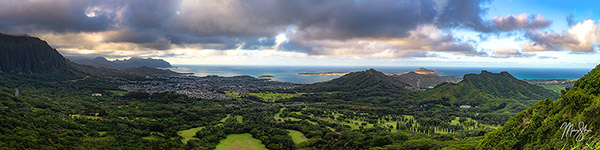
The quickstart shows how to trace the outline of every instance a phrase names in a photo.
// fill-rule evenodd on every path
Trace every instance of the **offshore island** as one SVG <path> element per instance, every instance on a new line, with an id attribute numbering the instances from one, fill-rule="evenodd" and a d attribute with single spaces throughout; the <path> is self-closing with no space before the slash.
<path id="1" fill-rule="evenodd" d="M 319 73 L 297 73 L 300 75 L 328 75 L 341 76 L 351 73 L 349 72 L 321 72 Z M 432 70 L 421 67 L 420 67 L 416 69 L 412 71 L 410 71 L 419 74 L 438 74 L 441 72 L 434 70 Z M 410 73 L 410 72 L 400 72 L 398 73 L 384 73 L 387 75 L 401 75 L 405 74 Z"/>

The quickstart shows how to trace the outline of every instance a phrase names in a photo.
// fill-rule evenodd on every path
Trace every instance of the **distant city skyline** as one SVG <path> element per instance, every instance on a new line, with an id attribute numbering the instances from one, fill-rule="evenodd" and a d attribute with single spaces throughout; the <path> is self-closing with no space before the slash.
<path id="1" fill-rule="evenodd" d="M 148 57 L 164 59 L 175 65 L 239 65 L 312 66 L 417 66 L 560 67 L 590 68 L 600 64 L 600 2 L 587 0 L 566 1 L 554 0 L 529 0 L 525 1 L 503 0 L 490 1 L 422 0 L 333 0 L 326 1 L 296 0 L 289 1 L 273 0 L 226 0 L 222 1 L 200 0 L 133 0 L 129 1 L 113 0 L 0 0 L 0 32 L 8 34 L 25 34 L 45 40 L 62 54 L 69 57 L 91 57 L 102 56 L 112 59 L 135 57 Z"/>

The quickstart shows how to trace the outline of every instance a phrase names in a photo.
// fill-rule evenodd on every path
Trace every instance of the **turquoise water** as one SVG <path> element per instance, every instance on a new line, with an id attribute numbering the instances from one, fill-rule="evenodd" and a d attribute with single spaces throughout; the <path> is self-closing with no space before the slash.
<path id="1" fill-rule="evenodd" d="M 400 66 L 398 67 L 380 67 L 358 66 L 333 66 L 329 67 L 325 66 L 219 66 L 197 65 L 177 65 L 173 68 L 168 68 L 178 72 L 194 73 L 198 76 L 214 75 L 225 76 L 250 75 L 256 77 L 263 75 L 273 75 L 272 80 L 296 83 L 312 83 L 326 81 L 339 77 L 340 76 L 299 75 L 298 73 L 338 72 L 362 71 L 372 68 L 387 73 L 411 71 L 419 67 Z M 572 79 L 581 78 L 593 68 L 511 68 L 489 67 L 424 67 L 428 69 L 433 69 L 441 72 L 441 75 L 447 75 L 456 76 L 460 78 L 465 74 L 474 73 L 479 73 L 483 70 L 498 73 L 496 72 L 507 71 L 517 78 L 520 79 Z"/>

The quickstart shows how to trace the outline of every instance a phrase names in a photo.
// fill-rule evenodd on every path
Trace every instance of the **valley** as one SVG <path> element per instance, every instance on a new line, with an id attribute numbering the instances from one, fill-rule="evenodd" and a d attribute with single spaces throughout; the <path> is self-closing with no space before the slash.
<path id="1" fill-rule="evenodd" d="M 483 70 L 479 73 L 466 74 L 460 79 L 435 75 L 438 71 L 419 68 L 420 73 L 387 74 L 374 69 L 352 72 L 328 81 L 311 84 L 299 84 L 275 81 L 247 76 L 235 76 L 231 77 L 211 76 L 200 77 L 189 74 L 148 67 L 117 69 L 98 68 L 69 62 L 60 55 L 50 55 L 58 62 L 36 64 L 36 68 L 7 68 L 0 73 L 0 129 L 0 147 L 10 149 L 478 149 L 491 149 L 497 145 L 509 149 L 513 146 L 520 148 L 539 148 L 523 143 L 529 138 L 521 137 L 514 141 L 509 133 L 517 132 L 511 129 L 546 131 L 554 128 L 532 129 L 521 126 L 523 121 L 532 126 L 541 126 L 539 118 L 554 118 L 550 116 L 541 116 L 537 113 L 557 113 L 571 109 L 584 109 L 584 115 L 593 116 L 597 91 L 597 68 L 580 80 L 519 80 L 507 72 L 496 73 Z M 30 50 L 33 53 L 53 53 L 54 49 L 42 44 L 45 49 Z M 18 66 L 21 62 L 1 61 L 0 66 Z M 567 105 L 573 103 L 592 103 L 593 108 Z M 553 105 L 566 108 L 562 110 L 551 110 Z M 563 143 L 551 141 L 554 148 Z M 548 133 L 537 135 L 523 135 L 550 137 Z M 511 143 L 498 143 L 499 139 Z M 595 124 L 594 120 L 581 119 Z M 21 56 L 15 50 L 13 56 Z"/>

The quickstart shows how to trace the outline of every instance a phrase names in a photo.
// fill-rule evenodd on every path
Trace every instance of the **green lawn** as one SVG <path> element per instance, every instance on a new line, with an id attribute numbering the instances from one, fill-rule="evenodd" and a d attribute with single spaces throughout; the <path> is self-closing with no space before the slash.
<path id="1" fill-rule="evenodd" d="M 251 134 L 245 133 L 247 134 L 231 134 L 226 137 L 226 139 L 221 140 L 219 144 L 216 146 L 216 150 L 267 150 L 266 146 L 259 140 L 254 138 L 253 138 Z"/>
<path id="2" fill-rule="evenodd" d="M 177 134 L 182 137 L 183 137 L 182 141 L 184 144 L 188 141 L 192 139 L 198 139 L 193 137 L 196 133 L 197 132 L 203 128 L 205 127 L 196 127 L 198 128 L 193 128 L 185 130 L 178 131 Z"/>
<path id="3" fill-rule="evenodd" d="M 543 88 L 551 90 L 557 93 L 560 93 L 560 91 L 566 89 L 566 85 L 537 85 L 542 87 L 543 87 Z"/>
<path id="4" fill-rule="evenodd" d="M 262 92 L 260 93 L 250 93 L 248 94 L 253 95 L 259 97 L 263 99 L 263 101 L 268 102 L 275 102 L 284 99 L 286 99 L 294 97 L 301 95 L 302 95 L 302 93 L 296 94 L 280 93 Z"/>
<path id="5" fill-rule="evenodd" d="M 286 130 L 291 133 L 288 134 L 291 136 L 294 143 L 297 144 L 307 141 L 309 140 L 304 136 L 304 134 L 298 131 L 294 130 Z"/>
<path id="6" fill-rule="evenodd" d="M 154 136 L 144 136 L 146 137 L 142 137 L 142 139 L 153 141 L 159 140 L 159 138 Z"/>
<path id="7" fill-rule="evenodd" d="M 77 114 L 71 114 L 73 115 L 69 115 L 73 118 L 84 118 L 96 120 L 102 119 L 102 117 L 92 116 L 83 115 Z"/>
<path id="8" fill-rule="evenodd" d="M 243 123 L 243 116 L 238 116 L 240 115 L 236 116 L 236 119 L 238 123 Z"/>
<path id="9" fill-rule="evenodd" d="M 224 118 L 219 121 L 225 123 L 223 122 L 227 122 L 225 121 L 230 117 L 232 116 L 229 114 Z"/>
<path id="10" fill-rule="evenodd" d="M 243 116 L 236 115 L 235 118 L 236 119 L 238 123 L 242 123 L 243 121 Z M 231 114 L 228 114 L 225 118 L 221 119 L 220 122 L 225 123 L 227 119 L 231 118 L 232 117 Z"/>
<path id="11" fill-rule="evenodd" d="M 304 93 L 293 94 L 285 93 L 278 93 L 266 92 L 263 92 L 259 93 L 247 93 L 245 94 L 256 96 L 260 98 L 265 102 L 275 102 L 284 99 L 286 99 L 298 96 L 304 94 Z M 225 94 L 230 96 L 237 97 L 241 97 L 242 93 L 231 91 L 225 91 Z"/>

